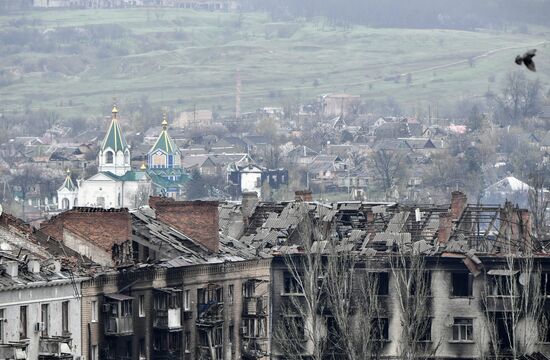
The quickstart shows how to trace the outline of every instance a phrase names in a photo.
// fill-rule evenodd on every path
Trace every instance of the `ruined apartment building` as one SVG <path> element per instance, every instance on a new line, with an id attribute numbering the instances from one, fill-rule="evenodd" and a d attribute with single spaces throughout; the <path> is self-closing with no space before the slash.
<path id="1" fill-rule="evenodd" d="M 89 359 L 157 359 L 248 358 L 265 358 L 269 352 L 269 298 L 270 262 L 269 257 L 219 232 L 218 202 L 204 201 L 189 202 L 175 201 L 169 198 L 150 198 L 150 206 L 135 211 L 76 208 L 61 214 L 44 223 L 41 230 L 53 237 L 60 237 L 66 245 L 76 251 L 85 251 L 90 257 L 102 263 L 104 270 L 95 272 L 94 278 L 82 284 L 82 318 L 81 329 L 83 346 L 82 357 Z M 117 236 L 101 236 L 102 233 L 111 233 Z"/>
<path id="2" fill-rule="evenodd" d="M 34 233 L 29 232 L 29 228 L 20 221 L 5 213 L 0 216 L 0 296 L 0 359 L 77 359 L 81 357 L 82 349 L 80 325 L 81 321 L 81 285 L 85 278 L 62 266 L 60 260 L 38 243 Z"/>
<path id="3" fill-rule="evenodd" d="M 508 203 L 504 207 L 467 204 L 466 195 L 455 191 L 448 206 L 404 206 L 393 203 L 344 202 L 327 204 L 309 202 L 311 194 L 297 193 L 298 202 L 272 204 L 248 200 L 241 208 L 233 204 L 222 205 L 222 218 L 231 219 L 240 211 L 247 214 L 240 229 L 228 227 L 221 231 L 241 232 L 240 240 L 274 256 L 272 263 L 271 304 L 272 334 L 291 333 L 287 339 L 275 339 L 271 346 L 271 358 L 288 358 L 288 349 L 305 357 L 312 356 L 320 346 L 324 348 L 323 356 L 341 358 L 345 354 L 343 338 L 357 335 L 339 333 L 335 310 L 328 300 L 335 289 L 323 281 L 332 274 L 314 267 L 318 294 L 308 294 L 305 283 L 315 261 L 321 261 L 324 267 L 334 253 L 330 251 L 330 242 L 336 245 L 332 250 L 355 254 L 354 271 L 357 281 L 368 274 L 376 287 L 365 302 L 376 304 L 376 311 L 365 309 L 357 304 L 349 308 L 351 322 L 365 321 L 365 311 L 370 312 L 368 322 L 375 325 L 362 327 L 370 340 L 368 357 L 403 358 L 408 340 L 413 342 L 414 357 L 467 359 L 517 357 L 534 352 L 550 353 L 550 334 L 548 330 L 550 258 L 544 250 L 545 242 L 533 236 L 529 213 Z M 304 229 L 300 227 L 304 220 L 304 208 L 317 228 L 327 227 L 326 235 L 306 246 Z M 421 259 L 422 273 L 415 279 L 400 261 L 405 259 L 409 265 L 413 254 Z M 309 304 L 316 295 L 319 299 L 318 310 L 312 314 L 304 304 Z M 354 292 L 349 298 L 350 302 L 358 302 Z M 317 341 L 312 334 L 321 334 L 322 341 Z M 408 324 L 413 331 L 407 331 L 402 324 Z M 420 282 L 424 284 L 422 293 L 418 290 Z M 416 318 L 409 314 L 419 312 Z"/>
<path id="4" fill-rule="evenodd" d="M 77 303 L 81 313 L 70 311 L 71 342 L 59 342 L 60 354 L 47 358 L 119 359 L 286 359 L 288 350 L 307 358 L 321 341 L 325 357 L 341 358 L 344 353 L 343 339 L 363 334 L 369 343 L 369 356 L 400 359 L 411 332 L 402 325 L 408 323 L 415 333 L 413 351 L 417 356 L 455 359 L 515 356 L 536 352 L 548 353 L 550 336 L 542 322 L 549 311 L 546 296 L 550 291 L 547 279 L 550 268 L 544 240 L 533 235 L 529 213 L 510 204 L 503 207 L 469 204 L 462 193 L 454 192 L 448 206 L 415 206 L 392 203 L 349 202 L 327 203 L 313 202 L 310 191 L 296 193 L 296 201 L 275 203 L 262 201 L 248 193 L 240 204 L 208 201 L 184 202 L 166 198 L 151 198 L 148 206 L 135 211 L 77 208 L 48 220 L 38 232 L 11 218 L 3 226 L 12 236 L 11 246 L 36 247 L 37 256 L 76 262 L 80 271 L 87 269 L 89 280 L 59 283 L 57 298 L 47 300 L 56 314 L 64 312 L 64 301 L 69 301 L 69 310 Z M 374 285 L 368 301 L 359 302 L 355 292 L 350 292 L 350 322 L 364 321 L 365 313 L 370 317 L 361 331 L 341 335 L 331 300 L 331 275 L 320 268 L 314 288 L 321 300 L 315 312 L 304 307 L 309 295 L 304 281 L 311 265 L 320 259 L 326 265 L 337 250 L 343 256 L 354 256 L 354 265 L 340 270 L 354 274 L 354 280 L 368 279 Z M 42 335 L 43 324 L 27 344 L 19 342 L 0 347 L 26 351 L 28 357 L 36 343 L 64 333 L 62 316 L 48 324 L 48 337 Z M 405 292 L 402 284 L 411 273 L 404 271 L 402 260 L 421 259 L 420 275 Z M 67 276 L 66 264 L 58 272 L 55 263 L 42 262 L 40 271 L 55 277 Z M 35 263 L 26 263 L 19 258 L 18 277 L 37 269 Z M 10 311 L 11 321 L 20 324 L 24 314 Z M 357 311 L 359 304 L 376 304 L 376 308 Z M 33 287 L 32 294 L 42 313 L 42 303 Z M 1 267 L 14 271 L 3 259 Z M 16 308 L 30 305 L 14 301 Z M 6 294 L 13 290 L 10 286 L 3 286 Z M 79 251 L 87 251 L 90 257 L 80 255 Z M 111 231 L 117 236 L 101 236 Z M 416 317 L 405 317 L 411 310 Z"/>

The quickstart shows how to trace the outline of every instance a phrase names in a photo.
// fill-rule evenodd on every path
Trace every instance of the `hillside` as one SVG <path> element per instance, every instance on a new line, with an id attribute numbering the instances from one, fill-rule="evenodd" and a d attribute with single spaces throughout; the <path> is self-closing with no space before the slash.
<path id="1" fill-rule="evenodd" d="M 526 48 L 538 45 L 537 74 L 527 74 L 533 79 L 538 76 L 546 88 L 550 82 L 550 56 L 542 55 L 550 49 L 545 42 L 549 32 L 543 28 L 533 28 L 530 33 L 482 31 L 379 29 L 358 26 L 347 28 L 330 26 L 322 21 L 272 22 L 267 15 L 255 13 L 236 14 L 199 12 L 181 9 L 123 9 L 119 10 L 75 10 L 35 11 L 0 16 L 0 110 L 19 110 L 26 108 L 55 110 L 69 115 L 96 113 L 116 96 L 119 102 L 138 102 L 144 95 L 155 103 L 189 110 L 195 103 L 198 108 L 212 108 L 226 114 L 233 112 L 235 93 L 235 71 L 240 68 L 242 83 L 242 110 L 252 110 L 259 106 L 280 105 L 293 101 L 310 99 L 327 92 L 344 92 L 356 93 L 368 98 L 384 98 L 390 96 L 407 105 L 409 110 L 431 104 L 443 104 L 451 98 L 482 96 L 488 89 L 497 89 L 506 72 L 517 67 L 513 62 L 515 55 Z"/>

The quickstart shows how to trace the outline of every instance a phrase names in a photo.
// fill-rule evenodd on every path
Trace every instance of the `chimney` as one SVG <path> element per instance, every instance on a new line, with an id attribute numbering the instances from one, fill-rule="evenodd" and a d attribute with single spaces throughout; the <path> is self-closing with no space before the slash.
<path id="1" fill-rule="evenodd" d="M 248 219 L 252 214 L 255 208 L 259 201 L 258 194 L 255 192 L 245 192 L 242 194 L 241 209 L 244 219 Z"/>
<path id="2" fill-rule="evenodd" d="M 218 201 L 176 201 L 172 199 L 159 198 L 163 200 L 151 202 L 150 197 L 149 205 L 156 210 L 156 216 L 158 220 L 167 224 L 179 230 L 185 235 L 202 245 L 213 252 L 218 252 L 219 248 L 219 224 Z"/>
<path id="3" fill-rule="evenodd" d="M 522 240 L 524 245 L 524 251 L 530 251 L 533 249 L 532 234 L 532 228 L 530 212 L 526 209 L 518 209 L 521 227 Z"/>
<path id="4" fill-rule="evenodd" d="M 150 196 L 149 199 L 149 206 L 154 209 L 156 209 L 158 203 L 173 203 L 176 201 L 172 198 L 163 197 L 157 196 Z"/>
<path id="5" fill-rule="evenodd" d="M 467 197 L 463 192 L 457 191 L 453 191 L 451 195 L 451 205 L 450 212 L 451 210 L 452 219 L 455 220 L 459 219 L 463 211 L 466 207 L 467 203 Z"/>
<path id="6" fill-rule="evenodd" d="M 295 201 L 300 201 L 309 202 L 313 201 L 312 191 L 310 190 L 299 190 L 295 191 Z"/>
<path id="7" fill-rule="evenodd" d="M 452 228 L 452 216 L 450 212 L 446 212 L 448 213 L 440 213 L 439 217 L 438 240 L 439 244 L 446 244 L 448 241 L 450 237 Z"/>
<path id="8" fill-rule="evenodd" d="M 27 265 L 27 270 L 31 273 L 35 274 L 40 273 L 40 262 L 36 260 L 30 260 Z"/>
<path id="9" fill-rule="evenodd" d="M 12 278 L 14 278 L 18 277 L 18 269 L 19 263 L 16 261 L 7 261 L 5 265 L 6 270 L 6 274 Z"/>

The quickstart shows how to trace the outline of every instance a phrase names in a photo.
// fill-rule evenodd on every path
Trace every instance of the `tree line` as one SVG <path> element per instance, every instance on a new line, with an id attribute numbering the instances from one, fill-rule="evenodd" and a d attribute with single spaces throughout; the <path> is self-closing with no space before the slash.
<path id="1" fill-rule="evenodd" d="M 384 27 L 443 28 L 472 29 L 479 27 L 501 27 L 509 23 L 534 23 L 545 25 L 550 22 L 546 14 L 550 13 L 550 1 L 527 0 L 523 1 L 491 0 L 480 1 L 472 0 L 455 1 L 451 0 L 413 0 L 409 1 L 393 0 L 382 1 L 372 0 L 325 0 L 321 1 L 311 0 L 243 0 L 246 9 L 266 11 L 278 19 L 293 17 L 304 17 L 308 18 L 322 16 L 335 23 L 359 24 Z"/>

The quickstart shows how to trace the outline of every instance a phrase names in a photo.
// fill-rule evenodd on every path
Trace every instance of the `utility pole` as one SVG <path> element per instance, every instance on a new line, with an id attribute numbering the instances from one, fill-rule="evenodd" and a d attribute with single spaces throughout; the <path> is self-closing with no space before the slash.
<path id="1" fill-rule="evenodd" d="M 237 67 L 235 81 L 236 79 L 236 88 L 235 109 L 235 117 L 236 119 L 240 118 L 241 114 L 241 89 L 242 85 L 240 73 L 240 68 L 239 70 Z"/>

